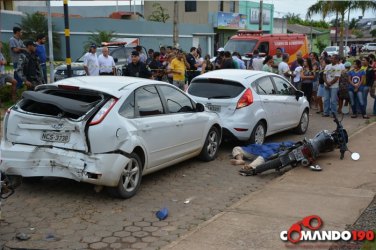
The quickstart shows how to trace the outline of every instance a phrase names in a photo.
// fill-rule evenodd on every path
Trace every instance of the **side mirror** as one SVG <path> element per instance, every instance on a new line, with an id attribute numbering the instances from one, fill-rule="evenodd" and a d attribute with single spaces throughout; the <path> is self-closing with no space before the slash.
<path id="1" fill-rule="evenodd" d="M 205 111 L 205 108 L 203 104 L 199 103 L 197 103 L 196 106 L 196 112 L 201 112 Z"/>
<path id="2" fill-rule="evenodd" d="M 304 92 L 303 92 L 299 90 L 298 89 L 295 93 L 296 100 L 298 101 L 300 97 L 303 97 L 304 96 Z"/>
<path id="3" fill-rule="evenodd" d="M 118 61 L 118 58 L 113 58 L 115 63 L 119 62 Z"/>

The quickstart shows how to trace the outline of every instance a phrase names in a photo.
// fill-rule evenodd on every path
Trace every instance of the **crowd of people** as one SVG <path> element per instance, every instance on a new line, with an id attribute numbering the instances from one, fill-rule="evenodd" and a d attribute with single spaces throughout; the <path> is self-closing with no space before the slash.
<path id="1" fill-rule="evenodd" d="M 283 48 L 277 48 L 275 55 L 261 55 L 257 50 L 253 51 L 253 56 L 249 60 L 243 61 L 240 53 L 225 51 L 223 47 L 218 49 L 216 58 L 212 61 L 209 53 L 203 57 L 201 48 L 191 47 L 188 53 L 171 46 L 161 46 L 157 52 L 150 48 L 145 55 L 142 46 L 136 46 L 128 59 L 128 63 L 122 72 L 124 76 L 130 76 L 154 79 L 171 83 L 183 90 L 192 80 L 196 76 L 216 69 L 241 69 L 256 70 L 276 73 L 288 80 L 299 90 L 303 91 L 312 109 L 316 109 L 318 114 L 328 118 L 333 113 L 347 113 L 350 107 L 352 111 L 351 117 L 356 118 L 359 114 L 365 119 L 369 118 L 366 112 L 368 95 L 375 99 L 375 84 L 376 60 L 374 54 L 362 55 L 351 64 L 337 55 L 329 56 L 324 52 L 321 56 L 314 52 L 310 53 L 305 59 L 299 50 L 296 54 L 296 60 L 289 65 L 289 54 L 285 53 Z M 46 40 L 46 35 L 38 33 L 36 41 L 29 40 L 21 41 L 22 31 L 20 27 L 14 27 L 12 36 L 9 42 L 12 62 L 15 72 L 14 76 L 5 73 L 4 65 L 7 63 L 1 51 L 2 45 L 0 41 L 0 87 L 7 82 L 12 83 L 12 99 L 16 101 L 16 89 L 26 85 L 28 89 L 33 89 L 38 85 L 47 83 L 46 56 L 46 50 L 44 44 Z M 110 55 L 107 47 L 102 47 L 102 54 L 97 56 L 97 44 L 92 44 L 85 56 L 84 67 L 86 74 L 91 76 L 104 75 L 117 75 L 114 58 Z M 376 98 L 372 114 L 376 116 Z"/>

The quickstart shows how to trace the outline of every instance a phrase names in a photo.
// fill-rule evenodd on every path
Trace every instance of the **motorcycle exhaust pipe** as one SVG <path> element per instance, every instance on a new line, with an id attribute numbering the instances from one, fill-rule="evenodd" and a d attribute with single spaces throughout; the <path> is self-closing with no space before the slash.
<path id="1" fill-rule="evenodd" d="M 301 163 L 303 166 L 307 166 L 310 165 L 310 161 L 309 163 L 308 159 L 303 159 L 301 162 Z"/>

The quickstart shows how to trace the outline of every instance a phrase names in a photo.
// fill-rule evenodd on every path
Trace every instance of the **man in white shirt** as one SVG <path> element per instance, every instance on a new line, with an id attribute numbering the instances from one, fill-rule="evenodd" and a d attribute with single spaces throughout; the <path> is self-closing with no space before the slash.
<path id="1" fill-rule="evenodd" d="M 262 70 L 264 58 L 262 58 L 259 56 L 259 52 L 258 50 L 254 50 L 253 55 L 251 69 L 260 71 Z"/>
<path id="2" fill-rule="evenodd" d="M 116 72 L 115 63 L 113 58 L 110 54 L 109 56 L 109 51 L 108 47 L 103 47 L 102 50 L 102 56 L 101 54 L 98 58 L 99 70 L 99 75 L 116 75 Z"/>
<path id="3" fill-rule="evenodd" d="M 332 64 L 330 64 L 325 67 L 324 74 L 324 84 L 325 88 L 324 97 L 324 111 L 323 115 L 324 117 L 328 117 L 333 113 L 337 114 L 338 98 L 339 79 L 341 75 L 341 67 L 339 64 L 339 56 L 337 55 L 333 55 L 332 58 Z"/>
<path id="4" fill-rule="evenodd" d="M 99 69 L 98 58 L 96 52 L 96 48 L 97 48 L 95 44 L 91 44 L 89 52 L 85 55 L 84 64 L 84 69 L 87 75 L 90 76 L 98 76 L 99 74 Z"/>
<path id="5" fill-rule="evenodd" d="M 286 53 L 285 52 L 282 56 L 282 63 L 281 61 L 278 65 L 278 74 L 282 76 L 288 80 L 289 82 L 292 75 L 292 74 L 289 67 L 288 63 L 287 63 L 289 59 L 289 55 Z"/>
<path id="6" fill-rule="evenodd" d="M 304 62 L 302 58 L 298 58 L 297 61 L 297 65 L 294 70 L 293 75 L 293 85 L 299 90 L 301 90 L 301 73 L 303 69 L 303 67 L 302 67 Z"/>

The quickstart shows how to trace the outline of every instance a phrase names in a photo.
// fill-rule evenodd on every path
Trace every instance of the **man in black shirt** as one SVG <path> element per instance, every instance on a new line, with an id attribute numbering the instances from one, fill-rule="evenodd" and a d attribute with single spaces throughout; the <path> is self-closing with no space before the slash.
<path id="1" fill-rule="evenodd" d="M 197 53 L 197 49 L 196 47 L 192 47 L 189 54 L 187 54 L 186 59 L 190 67 L 189 66 L 189 70 L 187 74 L 188 78 L 188 84 L 190 84 L 191 80 L 200 73 L 197 70 L 198 65 L 199 65 L 196 61 Z"/>
<path id="2" fill-rule="evenodd" d="M 160 53 L 158 52 L 154 52 L 153 58 L 154 59 L 150 62 L 149 67 L 152 73 L 154 79 L 160 81 L 162 81 L 162 77 L 164 72 L 163 67 L 163 66 L 160 62 Z"/>
<path id="3" fill-rule="evenodd" d="M 140 61 L 139 51 L 132 51 L 131 56 L 131 58 L 132 62 L 127 65 L 123 73 L 124 76 L 128 76 L 146 78 L 151 78 L 152 76 L 150 69 L 148 69 L 144 63 Z"/>
<path id="4" fill-rule="evenodd" d="M 236 69 L 236 67 L 232 58 L 231 52 L 227 51 L 225 51 L 224 54 L 224 58 L 221 65 L 221 69 Z"/>

